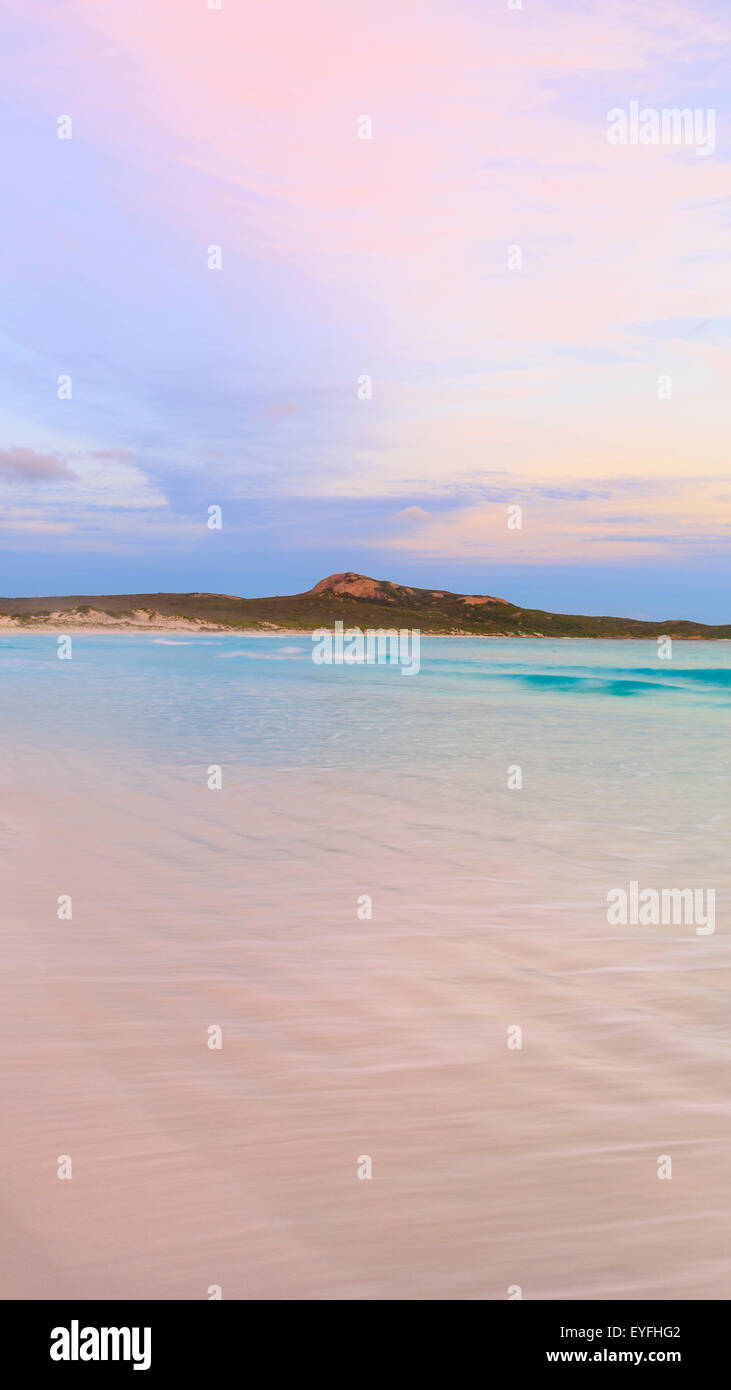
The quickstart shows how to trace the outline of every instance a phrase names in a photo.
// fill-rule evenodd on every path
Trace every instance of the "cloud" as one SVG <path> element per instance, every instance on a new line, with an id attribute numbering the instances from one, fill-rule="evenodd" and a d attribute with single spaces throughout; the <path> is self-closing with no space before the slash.
<path id="1" fill-rule="evenodd" d="M 11 517 L 2 521 L 2 529 L 4 533 L 9 534 L 18 533 L 22 535 L 44 535 L 48 536 L 61 535 L 70 535 L 74 529 L 72 523 L 52 522 L 41 519 L 18 519 Z"/>
<path id="2" fill-rule="evenodd" d="M 731 316 L 715 316 L 711 318 L 679 317 L 644 323 L 630 323 L 627 327 L 627 331 L 637 336 L 668 340 L 679 339 L 694 342 L 701 333 L 710 341 L 727 343 L 731 335 Z"/>
<path id="3" fill-rule="evenodd" d="M 16 446 L 8 449 L 0 450 L 0 475 L 10 479 L 28 482 L 37 482 L 66 480 L 77 480 L 78 475 L 70 469 L 67 463 L 59 454 L 53 453 L 44 454 L 38 453 L 32 448 Z"/>
<path id="4" fill-rule="evenodd" d="M 294 403 L 282 403 L 280 404 L 273 404 L 265 408 L 260 414 L 260 418 L 276 423 L 282 420 L 292 417 L 298 413 L 298 406 Z"/>
<path id="5" fill-rule="evenodd" d="M 634 479 L 628 488 L 623 478 L 607 484 L 601 491 L 577 488 L 571 493 L 561 487 L 532 489 L 517 481 L 514 494 L 522 499 L 522 528 L 509 529 L 506 505 L 494 499 L 469 500 L 442 512 L 416 531 L 406 528 L 393 538 L 361 539 L 362 545 L 425 559 L 453 560 L 468 558 L 510 564 L 573 562 L 589 556 L 619 561 L 639 551 L 648 556 L 668 555 L 701 557 L 726 544 L 731 512 L 717 479 L 679 478 L 657 490 L 654 479 Z M 637 494 L 645 490 L 653 499 L 653 509 L 646 513 L 637 511 Z"/>
<path id="6" fill-rule="evenodd" d="M 124 448 L 112 448 L 108 449 L 99 449 L 93 450 L 88 453 L 89 458 L 104 460 L 129 461 L 135 458 L 134 451 Z"/>
<path id="7" fill-rule="evenodd" d="M 409 522 L 415 522 L 428 521 L 432 519 L 430 512 L 418 506 L 413 505 L 406 508 L 395 514 L 394 519 Z"/>

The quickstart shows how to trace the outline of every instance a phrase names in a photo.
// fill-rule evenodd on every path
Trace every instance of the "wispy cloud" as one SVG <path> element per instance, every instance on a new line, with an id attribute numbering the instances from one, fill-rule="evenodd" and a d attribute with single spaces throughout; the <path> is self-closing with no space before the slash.
<path id="1" fill-rule="evenodd" d="M 75 480 L 77 476 L 65 460 L 56 454 L 41 454 L 31 448 L 22 446 L 0 449 L 0 474 L 8 479 L 21 481 L 32 484 L 49 480 Z"/>

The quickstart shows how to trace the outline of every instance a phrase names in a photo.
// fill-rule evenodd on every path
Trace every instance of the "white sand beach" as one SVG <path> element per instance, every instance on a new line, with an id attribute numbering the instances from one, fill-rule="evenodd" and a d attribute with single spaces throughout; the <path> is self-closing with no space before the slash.
<path id="1" fill-rule="evenodd" d="M 1 852 L 5 924 L 1 992 L 4 1120 L 0 1297 L 205 1299 L 213 1285 L 233 1299 L 504 1299 L 513 1284 L 528 1298 L 727 1298 L 731 1293 L 727 1095 L 729 956 L 727 937 L 602 925 L 603 866 L 586 862 L 580 874 L 550 846 L 527 868 L 504 859 L 499 819 L 487 813 L 481 834 L 391 786 L 387 797 L 376 774 L 344 779 L 333 771 L 239 770 L 219 795 L 207 790 L 198 768 L 176 775 L 78 758 L 59 749 L 55 759 L 17 755 L 4 770 Z M 658 1155 L 672 1155 L 673 1181 L 657 1180 Z M 58 895 L 72 895 L 72 921 L 56 918 Z M 373 895 L 373 920 L 358 919 L 361 894 Z M 507 1029 L 523 1028 L 523 1050 L 508 1050 Z M 630 850 L 630 830 L 617 827 L 615 854 Z M 72 1158 L 72 1180 L 56 1177 L 61 1154 Z M 209 1026 L 222 1028 L 222 1050 L 207 1047 Z M 372 1180 L 356 1176 L 363 1155 L 372 1157 Z"/>

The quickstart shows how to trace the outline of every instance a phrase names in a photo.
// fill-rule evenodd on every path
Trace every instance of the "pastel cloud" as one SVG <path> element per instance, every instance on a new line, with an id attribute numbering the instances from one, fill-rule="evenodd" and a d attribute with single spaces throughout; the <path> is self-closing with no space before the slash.
<path id="1" fill-rule="evenodd" d="M 456 554 L 504 565 L 610 560 L 620 563 L 627 558 L 656 557 L 667 553 L 669 545 L 679 561 L 692 556 L 705 559 L 713 552 L 725 555 L 731 535 L 731 495 L 713 479 L 699 478 L 659 489 L 654 479 L 638 480 L 634 486 L 625 486 L 620 479 L 609 486 L 600 502 L 588 487 L 583 497 L 568 481 L 562 496 L 556 498 L 514 488 L 495 501 L 454 502 L 415 533 L 407 527 L 386 541 L 380 540 L 373 544 L 422 558 L 446 559 Z M 521 527 L 516 529 L 508 526 L 509 507 L 521 505 Z"/>
<path id="2" fill-rule="evenodd" d="M 53 480 L 72 480 L 77 476 L 69 467 L 65 460 L 56 454 L 44 454 L 28 447 L 12 447 L 0 450 L 0 475 L 13 481 L 20 481 L 32 484 Z"/>
<path id="3" fill-rule="evenodd" d="M 418 523 L 431 520 L 431 513 L 425 509 L 417 505 L 412 505 L 403 509 L 394 515 L 394 520 L 399 521 L 404 521 L 410 523 Z"/>

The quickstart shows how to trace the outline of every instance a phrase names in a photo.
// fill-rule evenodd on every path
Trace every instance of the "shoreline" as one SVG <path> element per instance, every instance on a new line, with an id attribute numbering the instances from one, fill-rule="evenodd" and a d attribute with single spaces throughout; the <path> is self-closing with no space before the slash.
<path id="1" fill-rule="evenodd" d="M 51 625 L 4 621 L 0 620 L 0 638 L 5 633 L 21 633 L 57 636 L 103 636 L 115 634 L 131 635 L 184 634 L 192 636 L 228 636 L 244 638 L 291 637 L 311 638 L 314 629 L 271 627 L 265 629 L 241 629 L 218 625 L 165 623 L 150 625 L 115 624 L 99 625 L 72 623 L 56 623 Z M 418 631 L 421 638 L 458 639 L 501 641 L 530 641 L 534 640 L 596 642 L 657 642 L 655 636 L 586 636 L 570 634 L 520 633 L 507 634 L 472 632 L 440 632 L 413 628 L 409 631 Z M 731 638 L 676 635 L 668 633 L 674 642 L 707 643 L 729 643 Z"/>

